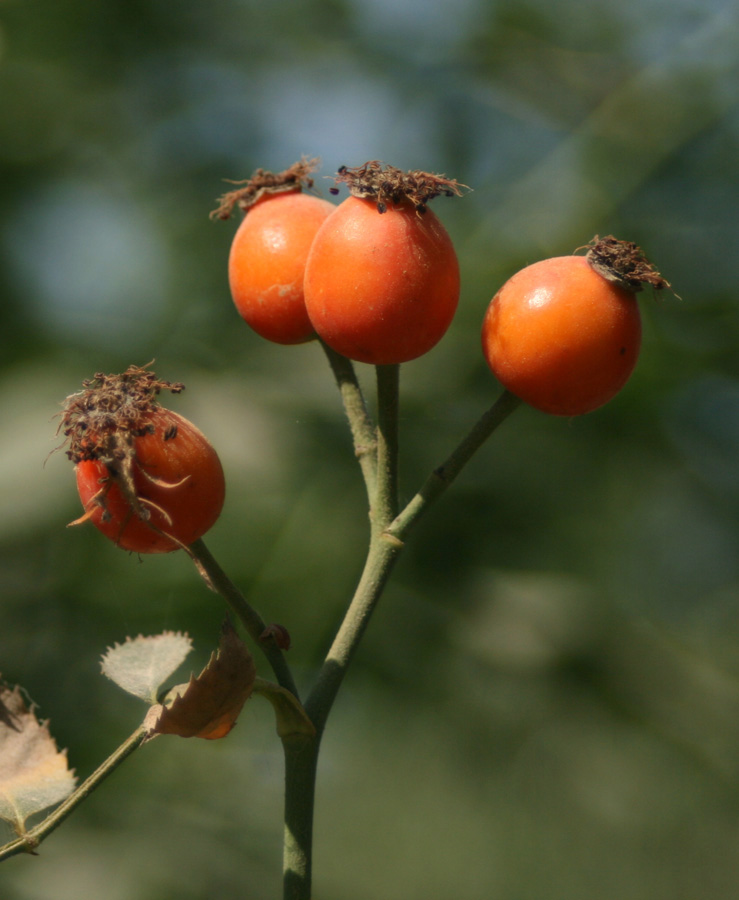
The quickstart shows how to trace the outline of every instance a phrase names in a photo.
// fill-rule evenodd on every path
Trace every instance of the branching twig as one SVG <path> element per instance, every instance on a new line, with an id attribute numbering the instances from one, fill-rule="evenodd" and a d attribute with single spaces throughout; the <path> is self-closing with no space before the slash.
<path id="1" fill-rule="evenodd" d="M 500 396 L 497 400 L 481 417 L 466 436 L 450 455 L 445 462 L 433 471 L 421 488 L 385 531 L 388 535 L 400 540 L 404 540 L 411 528 L 424 513 L 432 502 L 447 489 L 474 454 L 499 426 L 521 403 L 520 399 L 506 390 Z"/>
<path id="2" fill-rule="evenodd" d="M 189 546 L 188 551 L 209 586 L 223 597 L 244 626 L 247 632 L 263 652 L 271 666 L 280 686 L 290 691 L 297 698 L 298 694 L 292 673 L 276 640 L 259 614 L 248 602 L 244 596 L 228 577 L 208 549 L 201 538 Z"/>

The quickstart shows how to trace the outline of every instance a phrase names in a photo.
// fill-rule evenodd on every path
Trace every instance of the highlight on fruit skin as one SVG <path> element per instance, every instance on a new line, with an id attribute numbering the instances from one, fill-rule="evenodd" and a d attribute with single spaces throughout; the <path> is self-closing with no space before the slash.
<path id="1" fill-rule="evenodd" d="M 564 256 L 541 260 L 518 271 L 500 289 L 489 304 L 482 326 L 482 350 L 489 367 L 502 386 L 536 409 L 553 415 L 576 416 L 595 410 L 613 398 L 625 385 L 636 366 L 641 344 L 641 317 L 635 294 L 648 284 L 656 291 L 671 287 L 635 244 L 609 236 L 591 240 L 585 256 Z"/>
<path id="2" fill-rule="evenodd" d="M 163 391 L 179 394 L 185 385 L 161 380 L 146 367 L 131 366 L 118 376 L 99 373 L 83 383 L 83 390 L 66 398 L 59 426 L 68 445 L 67 456 L 75 465 L 76 482 L 85 513 L 70 525 L 90 521 L 119 547 L 136 553 L 163 553 L 187 547 L 209 530 L 220 515 L 225 498 L 225 477 L 216 451 L 196 426 L 184 417 L 161 406 L 156 397 Z"/>

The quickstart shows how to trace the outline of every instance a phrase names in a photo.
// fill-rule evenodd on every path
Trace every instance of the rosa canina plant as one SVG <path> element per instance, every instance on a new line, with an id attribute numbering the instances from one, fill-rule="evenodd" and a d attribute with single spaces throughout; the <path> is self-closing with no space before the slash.
<path id="1" fill-rule="evenodd" d="M 427 205 L 439 196 L 459 196 L 464 186 L 443 176 L 370 163 L 340 169 L 335 184 L 347 186 L 350 196 L 337 206 L 307 194 L 316 162 L 303 160 L 277 175 L 262 169 L 223 198 L 216 215 L 225 219 L 235 205 L 245 213 L 228 258 L 229 282 L 237 310 L 258 334 L 281 345 L 314 339 L 326 355 L 338 387 L 366 491 L 370 525 L 364 566 L 323 662 L 306 685 L 297 685 L 289 661 L 289 626 L 268 623 L 222 569 L 202 539 L 217 520 L 225 499 L 225 479 L 216 451 L 196 426 L 162 404 L 162 395 L 179 395 L 184 385 L 161 380 L 149 367 L 132 366 L 120 375 L 97 374 L 65 401 L 60 424 L 76 474 L 83 513 L 72 525 L 91 522 L 116 548 L 147 555 L 184 550 L 209 589 L 221 596 L 246 640 L 227 619 L 216 651 L 200 675 L 167 690 L 162 689 L 190 650 L 190 638 L 177 632 L 125 640 L 104 654 L 103 673 L 149 706 L 141 725 L 78 787 L 45 724 L 38 721 L 18 690 L 0 689 L 0 815 L 12 823 L 18 836 L 0 849 L 0 859 L 35 849 L 120 763 L 149 740 L 165 735 L 222 740 L 232 731 L 249 696 L 261 695 L 273 705 L 285 761 L 283 879 L 285 900 L 309 900 L 311 893 L 314 801 L 319 750 L 329 716 L 357 648 L 413 528 L 455 480 L 473 455 L 523 401 L 547 414 L 572 416 L 590 412 L 612 398 L 625 384 L 636 364 L 642 331 L 634 293 L 647 283 L 656 291 L 669 286 L 634 244 L 610 237 L 593 239 L 582 256 L 557 257 L 531 265 L 511 277 L 490 302 L 482 327 L 483 357 L 504 389 L 404 505 L 399 504 L 398 473 L 399 366 L 431 350 L 449 328 L 459 299 L 459 267 L 451 238 Z M 375 366 L 377 419 L 371 418 L 353 361 Z M 25 827 L 27 817 L 56 804 L 56 808 L 33 828 Z M 247 642 L 273 673 L 261 678 Z"/>

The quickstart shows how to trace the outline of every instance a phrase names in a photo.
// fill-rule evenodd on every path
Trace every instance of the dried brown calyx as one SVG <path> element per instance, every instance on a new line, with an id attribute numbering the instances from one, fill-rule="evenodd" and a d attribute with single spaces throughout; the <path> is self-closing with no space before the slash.
<path id="1" fill-rule="evenodd" d="M 243 186 L 222 195 L 219 199 L 219 206 L 210 213 L 211 218 L 228 219 L 235 205 L 245 213 L 261 198 L 266 194 L 272 194 L 299 191 L 312 188 L 315 183 L 311 175 L 319 165 L 318 158 L 308 159 L 304 157 L 283 171 L 275 173 L 260 168 L 255 171 L 250 178 L 242 181 L 234 181 L 229 183 Z"/>
<path id="2" fill-rule="evenodd" d="M 134 438 L 153 431 L 150 421 L 151 414 L 158 406 L 156 398 L 162 390 L 180 394 L 185 385 L 161 380 L 148 368 L 131 365 L 123 374 L 109 375 L 98 373 L 92 378 L 83 382 L 83 390 L 68 397 L 65 401 L 59 428 L 68 443 L 67 455 L 75 464 L 85 460 L 98 460 L 114 471 L 125 467 L 125 462 L 132 459 Z"/>
<path id="3" fill-rule="evenodd" d="M 342 166 L 335 177 L 336 184 L 345 183 L 353 196 L 361 198 L 374 200 L 380 213 L 386 212 L 389 205 L 398 205 L 409 201 L 418 213 L 422 214 L 426 211 L 428 202 L 439 196 L 459 196 L 467 186 L 447 177 L 416 170 L 405 172 L 393 166 L 383 165 L 378 161 L 370 161 L 361 166 L 353 168 Z M 338 187 L 329 189 L 332 194 L 338 193 Z"/>
<path id="4" fill-rule="evenodd" d="M 596 235 L 587 246 L 586 258 L 595 271 L 608 280 L 631 292 L 640 292 L 646 284 L 651 285 L 654 290 L 660 290 L 671 287 L 670 283 L 662 277 L 653 264 L 648 260 L 639 246 L 632 242 L 618 240 L 611 235 L 601 238 Z"/>

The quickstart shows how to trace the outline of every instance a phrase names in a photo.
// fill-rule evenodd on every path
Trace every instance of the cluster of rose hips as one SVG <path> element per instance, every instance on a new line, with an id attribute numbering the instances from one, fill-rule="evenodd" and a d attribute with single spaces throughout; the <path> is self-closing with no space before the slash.
<path id="1" fill-rule="evenodd" d="M 401 170 L 375 162 L 340 170 L 335 181 L 347 185 L 350 196 L 337 206 L 310 193 L 315 161 L 302 160 L 280 174 L 259 170 L 241 187 L 226 194 L 214 215 L 227 219 L 235 205 L 245 214 L 231 245 L 228 267 L 230 290 L 239 314 L 260 336 L 280 344 L 297 344 L 318 338 L 339 355 L 376 366 L 404 363 L 424 355 L 443 337 L 454 317 L 460 294 L 460 270 L 452 240 L 427 203 L 439 195 L 459 195 L 464 186 L 442 176 Z M 489 303 L 482 327 L 482 350 L 488 365 L 504 388 L 535 408 L 554 415 L 577 416 L 606 404 L 625 384 L 636 365 L 641 339 L 641 321 L 635 294 L 646 283 L 657 289 L 668 286 L 634 244 L 608 237 L 591 241 L 585 254 L 552 258 L 525 267 L 505 283 Z M 121 376 L 97 376 L 67 402 L 61 426 L 69 440 L 85 516 L 121 547 L 138 552 L 165 552 L 189 545 L 207 531 L 219 515 L 224 497 L 223 473 L 213 448 L 192 424 L 159 406 L 155 398 L 162 389 L 179 389 L 134 366 Z"/>
<path id="2" fill-rule="evenodd" d="M 335 351 L 353 360 L 377 365 L 403 363 L 425 354 L 442 338 L 453 318 L 460 295 L 460 271 L 450 235 L 426 204 L 438 195 L 460 194 L 461 184 L 424 172 L 405 172 L 372 161 L 356 169 L 341 168 L 336 180 L 348 185 L 350 196 L 337 206 L 301 190 L 311 186 L 312 162 L 302 161 L 279 175 L 258 170 L 244 188 L 225 195 L 216 215 L 225 218 L 237 204 L 245 214 L 232 243 L 229 261 L 229 281 L 234 302 L 241 316 L 258 334 L 277 343 L 294 344 L 318 337 Z M 609 237 L 592 241 L 586 255 L 551 258 L 523 268 L 500 289 L 489 305 L 482 329 L 483 353 L 491 370 L 504 387 L 537 409 L 556 415 L 573 416 L 589 412 L 606 403 L 623 387 L 636 365 L 641 339 L 640 314 L 634 295 L 646 282 L 658 289 L 667 285 L 644 258 L 636 245 Z"/>

